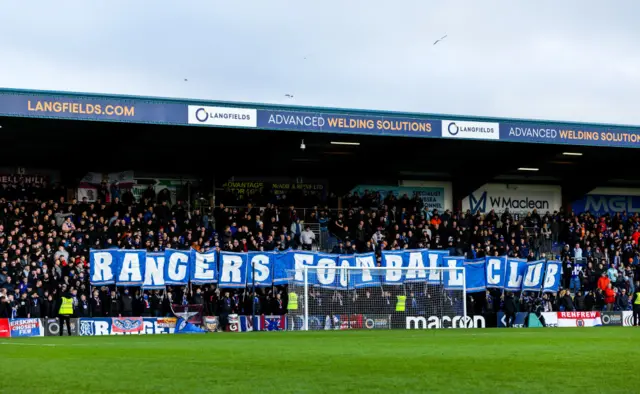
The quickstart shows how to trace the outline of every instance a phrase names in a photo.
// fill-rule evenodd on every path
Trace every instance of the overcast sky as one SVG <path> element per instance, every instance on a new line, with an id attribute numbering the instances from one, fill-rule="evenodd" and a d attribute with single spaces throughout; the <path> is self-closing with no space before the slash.
<path id="1" fill-rule="evenodd" d="M 0 0 L 0 87 L 89 92 L 204 99 L 473 115 L 601 122 L 623 124 L 640 124 L 640 50 L 639 1 L 475 0 L 333 0 L 311 1 L 289 0 L 188 0 L 88 0 L 28 1 Z M 434 46 L 433 42 L 445 34 L 449 37 Z"/>

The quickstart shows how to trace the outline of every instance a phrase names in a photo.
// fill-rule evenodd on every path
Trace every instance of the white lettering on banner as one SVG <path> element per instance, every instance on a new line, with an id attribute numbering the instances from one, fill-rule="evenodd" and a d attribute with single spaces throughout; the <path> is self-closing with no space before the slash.
<path id="1" fill-rule="evenodd" d="M 127 253 L 125 252 L 122 260 L 122 264 L 120 269 L 120 273 L 118 278 L 118 282 L 138 282 L 142 281 L 141 266 L 138 253 Z"/>
<path id="2" fill-rule="evenodd" d="M 330 285 L 334 284 L 336 277 L 336 263 L 334 259 L 326 258 L 322 258 L 318 260 L 317 269 L 317 274 L 318 280 L 321 285 Z"/>
<path id="3" fill-rule="evenodd" d="M 429 262 L 429 268 L 430 268 L 428 277 L 428 281 L 434 283 L 439 282 L 441 278 L 441 272 L 440 270 L 432 269 L 438 267 L 438 261 L 440 256 L 437 254 L 433 253 L 429 253 L 428 256 Z"/>
<path id="4" fill-rule="evenodd" d="M 437 316 L 424 317 L 408 316 L 406 318 L 406 329 L 425 329 L 448 328 L 486 328 L 486 322 L 483 316 L 458 316 L 452 317 L 444 315 L 441 318 Z"/>
<path id="5" fill-rule="evenodd" d="M 540 284 L 542 272 L 543 264 L 529 264 L 527 268 L 526 274 L 524 279 L 523 288 L 528 287 L 532 287 L 539 286 Z"/>
<path id="6" fill-rule="evenodd" d="M 145 278 L 143 283 L 143 287 L 149 287 L 153 286 L 160 287 L 165 287 L 164 272 L 165 259 L 164 255 L 155 256 L 147 254 L 145 265 Z"/>
<path id="7" fill-rule="evenodd" d="M 500 270 L 501 263 L 500 259 L 491 258 L 487 260 L 487 266 L 486 264 L 487 274 L 487 285 L 502 285 L 502 279 L 500 275 L 495 274 L 495 270 Z"/>
<path id="8" fill-rule="evenodd" d="M 514 137 L 521 137 L 543 139 L 556 139 L 558 131 L 554 129 L 533 128 L 529 128 L 511 127 L 509 131 L 509 136 Z"/>
<path id="9" fill-rule="evenodd" d="M 373 279 L 371 274 L 371 270 L 366 268 L 375 268 L 375 261 L 373 256 L 356 256 L 355 259 L 356 267 L 361 268 L 362 270 L 362 282 L 371 282 Z"/>
<path id="10" fill-rule="evenodd" d="M 407 270 L 406 274 L 406 279 L 422 279 L 426 278 L 426 271 L 424 270 L 425 266 L 423 260 L 423 256 L 422 252 L 409 252 L 409 261 L 408 266 L 409 270 Z M 418 270 L 414 268 L 423 268 Z"/>
<path id="11" fill-rule="evenodd" d="M 200 253 L 195 253 L 195 263 L 194 268 L 193 279 L 197 281 L 212 281 L 216 280 L 215 274 L 216 274 L 213 264 L 215 264 L 215 253 L 208 253 L 204 254 Z"/>
<path id="12" fill-rule="evenodd" d="M 260 282 L 265 281 L 269 278 L 270 270 L 269 263 L 270 261 L 269 256 L 260 254 L 256 255 L 253 255 L 251 261 L 251 265 L 253 268 L 253 276 L 254 274 L 253 280 L 256 282 Z"/>
<path id="13" fill-rule="evenodd" d="M 557 312 L 558 327 L 587 327 L 602 326 L 601 313 L 597 311 L 589 311 L 587 312 Z"/>
<path id="14" fill-rule="evenodd" d="M 113 260 L 111 253 L 107 252 L 96 252 L 92 254 L 93 259 L 92 259 L 91 263 L 94 267 L 94 274 L 90 281 L 97 282 L 108 281 L 113 280 L 114 276 L 111 266 L 112 266 Z"/>
<path id="15" fill-rule="evenodd" d="M 386 267 L 391 268 L 402 268 L 403 264 L 403 259 L 401 255 L 393 254 L 386 254 L 382 256 L 386 262 Z M 393 269 L 386 270 L 386 282 L 390 283 L 391 282 L 398 282 L 402 280 L 402 270 Z"/>
<path id="16" fill-rule="evenodd" d="M 257 109 L 223 107 L 195 106 L 188 106 L 188 124 L 218 126 L 247 127 L 257 127 Z"/>
<path id="17" fill-rule="evenodd" d="M 299 282 L 304 281 L 304 266 L 312 266 L 314 262 L 314 254 L 306 254 L 296 253 L 293 256 L 294 258 L 295 280 Z"/>
<path id="18" fill-rule="evenodd" d="M 590 319 L 595 318 L 600 316 L 599 312 L 594 311 L 572 312 L 558 312 L 558 318 L 579 319 Z"/>
<path id="19" fill-rule="evenodd" d="M 521 262 L 515 261 L 508 261 L 510 274 L 508 280 L 507 288 L 520 288 L 522 283 L 523 277 L 518 271 L 518 268 Z"/>
<path id="20" fill-rule="evenodd" d="M 349 277 L 350 271 L 346 269 L 343 268 L 346 267 L 350 267 L 349 261 L 347 260 L 344 260 L 340 261 L 340 268 L 341 266 L 339 280 L 340 278 L 340 286 L 343 287 L 348 287 L 349 283 Z M 364 271 L 362 271 L 362 277 L 364 277 Z M 369 271 L 368 269 L 367 272 Z"/>
<path id="21" fill-rule="evenodd" d="M 546 273 L 544 281 L 544 286 L 542 286 L 546 289 L 548 288 L 552 288 L 555 286 L 556 278 L 556 274 L 558 273 L 559 269 L 558 264 L 552 263 L 548 263 L 546 269 Z"/>
<path id="22" fill-rule="evenodd" d="M 446 138 L 474 139 L 493 140 L 499 140 L 500 136 L 499 131 L 499 123 L 487 122 L 475 122 L 446 120 L 442 120 L 442 136 Z"/>
<path id="23" fill-rule="evenodd" d="M 241 269 L 243 266 L 243 260 L 242 256 L 226 254 L 221 254 L 221 273 L 220 282 L 229 283 L 234 283 L 241 284 L 243 280 Z"/>
<path id="24" fill-rule="evenodd" d="M 173 252 L 169 258 L 168 267 L 168 279 L 172 281 L 181 281 L 185 280 L 187 273 L 188 266 L 190 258 L 188 253 L 177 252 Z"/>
<path id="25" fill-rule="evenodd" d="M 325 118 L 318 116 L 287 115 L 277 114 L 270 114 L 268 122 L 269 124 L 278 125 L 291 125 L 296 126 L 319 127 L 323 127 L 325 124 Z"/>
<path id="26" fill-rule="evenodd" d="M 95 321 L 91 324 L 93 324 L 94 335 L 97 336 L 110 335 L 110 324 L 104 321 Z"/>
<path id="27" fill-rule="evenodd" d="M 464 281 L 464 276 L 462 270 L 453 270 L 448 273 L 448 281 L 447 286 L 449 287 L 458 286 L 462 286 Z M 445 260 L 446 264 L 449 268 L 455 268 L 459 267 L 457 263 L 458 259 L 449 258 Z"/>

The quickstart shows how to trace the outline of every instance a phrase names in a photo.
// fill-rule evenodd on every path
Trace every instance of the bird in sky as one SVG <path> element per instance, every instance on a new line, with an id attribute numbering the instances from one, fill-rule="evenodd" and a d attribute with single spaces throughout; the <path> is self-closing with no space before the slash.
<path id="1" fill-rule="evenodd" d="M 189 80 L 186 78 L 183 80 L 186 82 Z"/>
<path id="2" fill-rule="evenodd" d="M 446 33 L 445 35 L 440 38 L 441 39 L 436 40 L 433 44 L 434 45 L 438 44 L 438 43 L 443 40 L 447 37 Z"/>
<path id="3" fill-rule="evenodd" d="M 294 96 L 290 94 L 285 94 L 285 97 L 289 98 L 293 98 Z"/>

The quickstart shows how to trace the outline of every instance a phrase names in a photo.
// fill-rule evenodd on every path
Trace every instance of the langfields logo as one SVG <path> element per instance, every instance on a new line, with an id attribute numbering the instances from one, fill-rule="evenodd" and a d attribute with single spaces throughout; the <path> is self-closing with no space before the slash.
<path id="1" fill-rule="evenodd" d="M 548 210 L 550 206 L 549 201 L 531 199 L 527 197 L 499 196 L 495 197 L 488 196 L 487 191 L 484 191 L 478 198 L 473 194 L 469 194 L 469 200 L 470 210 L 474 213 L 478 212 L 483 213 L 487 212 L 487 198 L 489 201 L 490 209 L 501 210 L 507 209 L 514 210 L 520 210 L 524 209 L 529 210 L 535 209 L 542 210 Z"/>

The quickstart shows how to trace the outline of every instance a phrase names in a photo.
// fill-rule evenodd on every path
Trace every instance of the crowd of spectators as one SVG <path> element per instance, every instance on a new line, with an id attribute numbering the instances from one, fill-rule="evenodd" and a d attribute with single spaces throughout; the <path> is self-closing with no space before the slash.
<path id="1" fill-rule="evenodd" d="M 286 197 L 259 207 L 248 201 L 244 207 L 230 207 L 220 204 L 211 210 L 189 209 L 186 203 L 157 195 L 151 189 L 136 202 L 128 192 L 111 188 L 103 190 L 96 202 L 66 201 L 62 190 L 25 187 L 19 185 L 0 189 L 0 317 L 50 317 L 56 314 L 54 305 L 62 293 L 71 293 L 79 316 L 147 315 L 156 316 L 167 315 L 171 304 L 202 304 L 207 313 L 217 313 L 226 290 L 210 286 L 187 288 L 170 288 L 166 291 L 142 291 L 134 289 L 92 288 L 89 283 L 89 250 L 115 247 L 161 251 L 166 248 L 208 250 L 212 248 L 236 252 L 279 250 L 318 247 L 317 239 L 307 225 L 315 223 L 335 240 L 334 253 L 356 253 L 409 248 L 448 249 L 452 255 L 464 255 L 475 258 L 491 255 L 508 255 L 532 260 L 559 256 L 563 262 L 563 292 L 538 299 L 536 295 L 521 294 L 519 299 L 523 310 L 532 302 L 529 297 L 551 310 L 628 309 L 628 296 L 634 292 L 640 273 L 636 268 L 639 260 L 640 216 L 623 213 L 600 217 L 585 213 L 532 211 L 524 215 L 490 212 L 483 214 L 426 208 L 418 196 L 383 196 L 379 193 L 349 194 L 341 199 L 342 210 L 331 209 L 324 203 L 302 209 L 288 204 Z M 258 310 L 268 313 L 282 313 L 283 288 L 236 292 L 231 291 L 229 297 L 234 312 L 241 313 Z M 489 293 L 476 310 L 494 311 L 500 308 L 500 294 Z M 318 194 L 313 194 L 313 203 L 318 203 Z"/>

